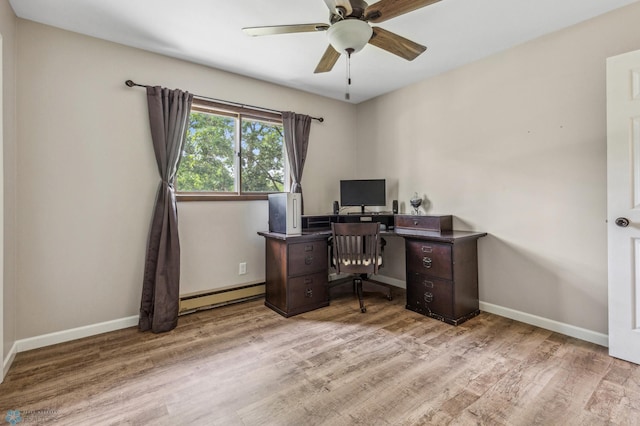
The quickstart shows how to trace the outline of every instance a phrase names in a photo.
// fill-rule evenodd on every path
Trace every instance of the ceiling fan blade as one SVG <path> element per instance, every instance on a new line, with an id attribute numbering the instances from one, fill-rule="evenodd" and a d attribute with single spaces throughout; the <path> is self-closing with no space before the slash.
<path id="1" fill-rule="evenodd" d="M 315 70 L 314 69 L 314 73 L 322 73 L 331 71 L 333 67 L 339 58 L 341 54 L 335 50 L 331 45 L 329 45 L 322 57 Z"/>
<path id="2" fill-rule="evenodd" d="M 335 15 L 340 15 L 337 11 L 337 6 L 342 7 L 345 11 L 344 16 L 349 16 L 352 12 L 352 8 L 351 4 L 349 0 L 324 0 L 331 13 Z"/>
<path id="3" fill-rule="evenodd" d="M 426 47 L 387 30 L 385 30 L 379 27 L 373 27 L 373 34 L 368 44 L 371 44 L 398 56 L 410 61 L 416 58 L 427 49 Z"/>
<path id="4" fill-rule="evenodd" d="M 371 22 L 376 23 L 382 22 L 401 15 L 435 3 L 441 0 L 381 0 L 367 7 L 365 11 L 365 19 Z"/>
<path id="5" fill-rule="evenodd" d="M 282 34 L 292 33 L 325 31 L 331 26 L 323 23 L 313 23 L 311 24 L 283 25 L 275 26 L 246 27 L 241 30 L 251 36 L 258 36 Z"/>

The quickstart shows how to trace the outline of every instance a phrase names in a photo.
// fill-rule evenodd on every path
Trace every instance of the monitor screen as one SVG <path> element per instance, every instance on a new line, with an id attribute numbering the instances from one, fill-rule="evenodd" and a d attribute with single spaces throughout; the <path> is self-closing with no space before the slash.
<path id="1" fill-rule="evenodd" d="M 342 206 L 386 206 L 386 190 L 385 179 L 369 179 L 365 180 L 340 180 L 340 202 Z"/>

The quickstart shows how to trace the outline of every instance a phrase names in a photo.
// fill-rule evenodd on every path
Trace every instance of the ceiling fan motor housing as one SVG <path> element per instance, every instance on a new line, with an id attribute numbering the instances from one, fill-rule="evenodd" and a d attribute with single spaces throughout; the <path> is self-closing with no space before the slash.
<path id="1" fill-rule="evenodd" d="M 356 18 L 361 19 L 364 17 L 365 11 L 368 6 L 368 5 L 365 1 L 361 0 L 351 0 L 350 2 L 352 10 L 352 12 L 350 16 Z"/>
<path id="2" fill-rule="evenodd" d="M 331 25 L 346 18 L 358 18 L 364 21 L 365 11 L 369 4 L 362 0 L 324 0 L 331 12 L 330 15 L 330 19 Z"/>

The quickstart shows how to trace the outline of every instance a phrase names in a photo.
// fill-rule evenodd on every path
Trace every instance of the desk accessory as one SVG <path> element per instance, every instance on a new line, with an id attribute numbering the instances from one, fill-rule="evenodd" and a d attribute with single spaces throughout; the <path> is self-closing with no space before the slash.
<path id="1" fill-rule="evenodd" d="M 419 207 L 421 206 L 422 202 L 422 198 L 418 196 L 417 192 L 414 192 L 414 194 L 410 200 L 411 205 L 414 209 L 414 213 L 415 215 L 419 215 Z"/>

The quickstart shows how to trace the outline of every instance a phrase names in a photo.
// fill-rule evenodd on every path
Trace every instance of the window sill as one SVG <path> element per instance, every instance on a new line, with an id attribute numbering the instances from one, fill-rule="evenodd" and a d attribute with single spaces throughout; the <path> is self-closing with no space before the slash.
<path id="1" fill-rule="evenodd" d="M 268 194 L 237 195 L 231 194 L 222 194 L 220 195 L 208 193 L 176 193 L 176 200 L 179 202 L 204 201 L 247 201 L 268 200 Z"/>

